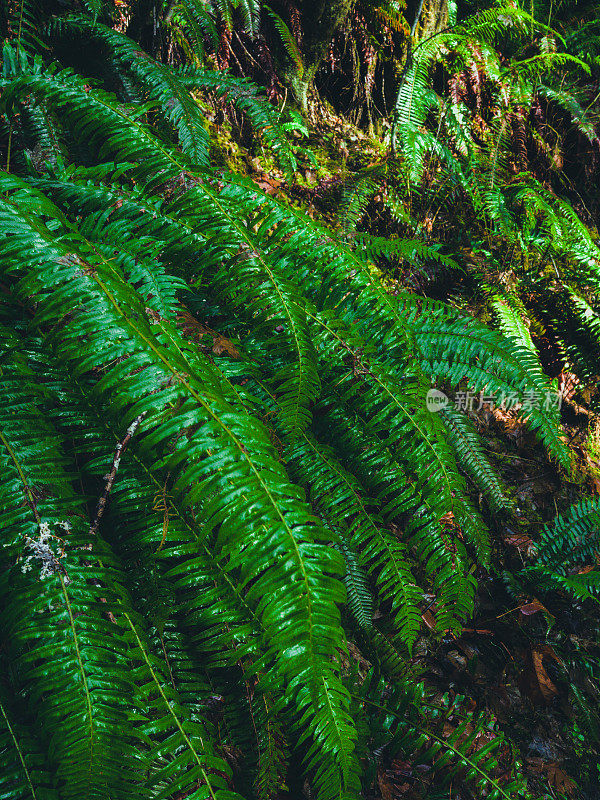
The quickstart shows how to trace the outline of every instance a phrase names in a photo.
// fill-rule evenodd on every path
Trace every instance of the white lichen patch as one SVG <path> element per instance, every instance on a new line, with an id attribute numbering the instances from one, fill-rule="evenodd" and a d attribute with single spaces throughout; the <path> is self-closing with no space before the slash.
<path id="1" fill-rule="evenodd" d="M 25 544 L 26 552 L 18 559 L 21 563 L 21 570 L 24 574 L 30 571 L 36 566 L 40 569 L 39 578 L 43 580 L 57 573 L 64 575 L 68 583 L 68 578 L 62 562 L 65 556 L 65 548 L 63 539 L 51 532 L 50 523 L 42 520 L 37 527 L 37 539 L 25 535 Z M 68 521 L 53 522 L 55 528 L 59 528 L 66 533 L 70 533 L 71 527 Z"/>

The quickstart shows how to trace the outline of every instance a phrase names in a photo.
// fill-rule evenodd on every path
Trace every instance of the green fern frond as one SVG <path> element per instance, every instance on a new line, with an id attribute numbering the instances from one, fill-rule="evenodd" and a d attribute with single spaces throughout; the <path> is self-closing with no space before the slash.
<path id="1" fill-rule="evenodd" d="M 571 458 L 561 430 L 558 405 L 554 400 L 556 393 L 554 385 L 533 366 L 531 352 L 526 349 L 523 353 L 515 351 L 515 343 L 471 319 L 461 319 L 441 304 L 425 304 L 428 313 L 424 314 L 414 308 L 414 299 L 407 297 L 413 309 L 411 313 L 412 325 L 416 343 L 422 356 L 424 370 L 435 379 L 445 379 L 457 386 L 464 380 L 476 391 L 483 391 L 501 401 L 514 397 L 523 405 L 522 412 L 550 454 L 566 469 L 570 469 Z"/>
<path id="2" fill-rule="evenodd" d="M 70 24 L 76 29 L 80 29 L 89 37 L 99 39 L 109 47 L 113 56 L 123 69 L 130 71 L 152 97 L 158 100 L 165 118 L 171 123 L 178 132 L 179 142 L 183 152 L 189 155 L 192 164 L 202 166 L 208 162 L 208 135 L 200 107 L 191 96 L 186 86 L 179 81 L 176 74 L 169 68 L 156 61 L 142 51 L 136 43 L 127 37 L 99 23 L 91 23 L 83 18 L 75 18 L 62 24 Z"/>
<path id="3" fill-rule="evenodd" d="M 189 62 L 198 66 L 202 64 L 205 54 L 205 41 L 208 40 L 213 50 L 217 51 L 219 38 L 213 18 L 203 4 L 197 0 L 183 0 L 173 6 L 172 15 L 169 21 L 179 42 L 186 53 Z"/>
<path id="4" fill-rule="evenodd" d="M 361 233 L 354 237 L 355 242 L 368 258 L 374 259 L 382 255 L 391 258 L 402 258 L 410 263 L 431 261 L 452 269 L 459 269 L 457 262 L 452 258 L 441 253 L 436 246 L 429 246 L 416 239 L 399 239 L 369 236 Z"/>
<path id="5" fill-rule="evenodd" d="M 500 330 L 506 338 L 513 341 L 523 365 L 530 374 L 542 378 L 542 369 L 537 351 L 533 342 L 526 319 L 526 312 L 521 303 L 514 297 L 495 297 L 491 303 L 494 312 L 497 318 Z"/>
<path id="6" fill-rule="evenodd" d="M 337 605 L 345 595 L 337 580 L 326 576 L 342 572 L 340 561 L 322 542 L 328 538 L 289 482 L 277 460 L 264 427 L 224 399 L 209 364 L 183 342 L 172 324 L 149 317 L 139 296 L 81 234 L 73 230 L 59 243 L 46 227 L 33 226 L 22 213 L 15 217 L 13 198 L 2 203 L 4 230 L 12 232 L 12 246 L 25 254 L 35 240 L 36 258 L 24 257 L 18 269 L 24 276 L 19 285 L 25 294 L 38 293 L 38 323 L 47 326 L 62 322 L 55 343 L 61 356 L 78 374 L 96 368 L 103 376 L 90 393 L 101 402 L 111 402 L 111 413 L 130 419 L 144 413 L 144 454 L 172 473 L 174 494 L 186 508 L 202 502 L 206 525 L 219 530 L 219 546 L 230 565 L 252 582 L 247 595 L 264 623 L 282 675 L 286 675 L 304 724 L 315 734 L 310 759 L 326 754 L 342 785 L 352 785 L 356 771 L 352 755 L 354 737 L 344 704 L 346 700 L 333 671 L 329 657 L 342 642 Z M 195 429 L 193 447 L 175 436 L 182 429 Z M 53 290 L 42 295 L 35 289 L 51 272 Z M 248 527 L 259 515 L 260 525 L 250 536 L 240 528 L 240 520 Z M 292 582 L 284 586 L 276 576 L 282 568 Z M 114 343 L 120 343 L 121 360 L 114 362 Z M 71 309 L 71 321 L 63 326 L 64 307 Z M 93 318 L 81 311 L 91 303 L 95 309 Z M 79 343 L 83 336 L 87 344 L 83 352 Z M 248 547 L 252 546 L 252 559 L 248 559 Z M 272 568 L 275 551 L 278 567 Z M 245 487 L 240 497 L 237 484 Z M 55 211 L 51 219 L 60 221 Z"/>
<path id="7" fill-rule="evenodd" d="M 21 800 L 28 798 L 35 800 L 56 800 L 57 795 L 52 785 L 52 778 L 39 742 L 32 735 L 32 725 L 24 726 L 22 708 L 15 713 L 4 690 L 0 695 L 0 752 L 2 756 L 2 767 L 0 771 L 0 790 L 5 796 Z"/>
<path id="8" fill-rule="evenodd" d="M 379 187 L 385 174 L 385 165 L 377 165 L 361 172 L 344 183 L 339 209 L 339 213 L 342 218 L 342 227 L 345 233 L 355 230 L 366 210 L 367 205 Z"/>
<path id="9" fill-rule="evenodd" d="M 542 84 L 538 89 L 539 94 L 550 102 L 555 104 L 568 113 L 571 118 L 573 125 L 587 138 L 590 143 L 594 143 L 598 140 L 598 136 L 594 123 L 589 117 L 588 113 L 589 109 L 585 110 L 577 99 L 570 93 L 564 90 L 559 90 Z"/>
<path id="10" fill-rule="evenodd" d="M 278 723 L 275 711 L 267 696 L 262 695 L 257 698 L 255 716 L 258 735 L 259 760 L 255 784 L 255 789 L 258 800 L 270 800 L 279 792 L 286 789 L 284 778 L 286 772 L 288 749 L 284 733 Z"/>
<path id="11" fill-rule="evenodd" d="M 252 82 L 247 79 L 235 77 L 226 73 L 218 73 L 188 68 L 183 68 L 176 73 L 182 84 L 190 89 L 199 89 L 213 91 L 220 97 L 233 104 L 234 107 L 247 116 L 252 126 L 257 130 L 274 153 L 289 177 L 294 171 L 294 155 L 288 139 L 279 119 L 277 112 Z"/>
<path id="12" fill-rule="evenodd" d="M 567 512 L 560 514 L 550 523 L 544 527 L 537 545 L 538 551 L 537 562 L 547 568 L 565 575 L 573 565 L 584 565 L 590 561 L 595 561 L 600 531 L 600 501 L 596 499 L 582 501 L 572 506 Z"/>
<path id="13" fill-rule="evenodd" d="M 473 481 L 487 501 L 493 511 L 507 511 L 511 509 L 512 505 L 503 493 L 499 480 L 483 449 L 481 440 L 468 418 L 450 404 L 439 412 L 451 436 L 451 440 L 456 452 L 459 463 Z"/>
<path id="14" fill-rule="evenodd" d="M 382 600 L 390 603 L 397 628 L 402 638 L 410 647 L 421 625 L 418 604 L 421 594 L 411 573 L 405 548 L 387 529 L 377 513 L 369 508 L 369 499 L 361 496 L 361 487 L 356 478 L 344 469 L 333 453 L 321 445 L 312 437 L 305 434 L 291 453 L 291 469 L 297 480 L 308 484 L 321 513 L 330 520 L 334 527 L 347 527 L 351 551 L 341 542 L 347 565 L 347 580 L 358 575 L 355 570 L 349 572 L 352 563 L 347 560 L 357 558 L 359 566 L 372 576 Z M 356 609 L 355 617 L 366 624 L 365 614 Z M 359 591 L 354 597 L 363 596 Z"/>
<path id="15" fill-rule="evenodd" d="M 295 65 L 298 77 L 302 77 L 304 70 L 304 61 L 297 42 L 289 28 L 280 16 L 276 13 L 267 5 L 263 5 L 272 20 L 284 46 L 285 50 L 293 64 Z"/>
<path id="16" fill-rule="evenodd" d="M 600 501 L 596 498 L 581 501 L 573 505 L 566 511 L 556 516 L 554 520 L 544 526 L 537 544 L 537 556 L 534 563 L 523 571 L 523 577 L 527 579 L 539 589 L 555 591 L 562 590 L 583 601 L 590 598 L 598 599 L 600 588 L 600 571 L 598 567 L 598 554 L 600 538 Z"/>

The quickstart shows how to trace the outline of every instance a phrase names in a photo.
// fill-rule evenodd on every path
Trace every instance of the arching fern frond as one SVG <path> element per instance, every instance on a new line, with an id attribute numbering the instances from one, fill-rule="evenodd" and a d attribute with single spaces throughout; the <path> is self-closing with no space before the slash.
<path id="1" fill-rule="evenodd" d="M 134 77 L 150 95 L 160 103 L 162 113 L 177 131 L 181 148 L 190 158 L 191 163 L 195 165 L 206 165 L 208 161 L 208 135 L 201 109 L 189 92 L 185 85 L 177 79 L 177 75 L 168 67 L 156 61 L 142 51 L 136 43 L 124 35 L 96 22 L 80 17 L 60 20 L 61 26 L 68 26 L 92 39 L 100 40 L 109 48 L 114 58 L 123 70 L 132 73 Z"/>
<path id="2" fill-rule="evenodd" d="M 594 597 L 597 601 L 600 588 L 600 571 L 598 567 L 598 553 L 600 538 L 600 501 L 596 498 L 578 502 L 544 526 L 537 547 L 538 552 L 534 564 L 525 570 L 525 576 L 542 588 L 554 590 L 561 589 L 582 600 Z"/>
<path id="3" fill-rule="evenodd" d="M 439 412 L 450 434 L 452 443 L 456 451 L 459 464 L 466 471 L 494 511 L 508 511 L 513 507 L 504 494 L 498 478 L 483 449 L 481 440 L 469 419 L 452 405 L 448 405 Z"/>
<path id="4" fill-rule="evenodd" d="M 189 68 L 183 68 L 176 72 L 177 77 L 187 88 L 212 91 L 246 115 L 250 123 L 260 134 L 266 143 L 272 150 L 289 177 L 294 170 L 295 162 L 293 152 L 276 110 L 261 93 L 259 89 L 248 79 L 236 77 L 223 72 L 219 73 Z"/>
<path id="5" fill-rule="evenodd" d="M 352 755 L 354 731 L 346 710 L 347 700 L 331 665 L 331 654 L 343 644 L 337 606 L 344 596 L 340 583 L 331 577 L 343 569 L 339 559 L 324 543 L 328 538 L 285 475 L 263 426 L 223 397 L 209 363 L 185 344 L 171 323 L 148 316 L 141 298 L 78 230 L 69 229 L 59 241 L 49 229 L 29 220 L 27 213 L 16 211 L 15 201 L 25 200 L 26 188 L 7 182 L 13 195 L 2 203 L 3 232 L 11 234 L 11 252 L 22 254 L 10 267 L 23 275 L 19 291 L 38 294 L 37 324 L 55 327 L 57 352 L 78 374 L 95 368 L 102 377 L 90 393 L 101 402 L 109 402 L 111 413 L 131 419 L 144 414 L 144 456 L 172 473 L 174 495 L 185 508 L 201 503 L 207 526 L 219 531 L 219 547 L 245 583 L 251 582 L 247 595 L 263 622 L 281 674 L 286 677 L 301 718 L 314 737 L 308 764 L 327 763 L 326 773 L 319 773 L 327 786 L 350 787 L 356 782 L 356 766 Z M 181 430 L 194 430 L 193 445 L 177 436 Z M 45 205 L 53 225 L 63 216 Z M 291 582 L 282 583 L 277 576 L 282 568 Z M 63 324 L 65 307 L 70 309 L 71 321 Z M 40 296 L 41 285 L 54 287 Z M 260 518 L 259 526 L 253 530 L 249 525 Z M 93 305 L 93 317 L 84 311 Z M 36 257 L 23 255 L 35 251 Z"/>

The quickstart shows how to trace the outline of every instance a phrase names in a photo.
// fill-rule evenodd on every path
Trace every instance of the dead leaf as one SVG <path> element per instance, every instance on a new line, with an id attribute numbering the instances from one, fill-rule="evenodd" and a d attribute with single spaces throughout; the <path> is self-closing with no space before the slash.
<path id="1" fill-rule="evenodd" d="M 546 613 L 549 613 L 545 607 L 536 598 L 534 600 L 520 607 L 520 612 L 524 615 L 529 616 L 542 611 Z"/>
<path id="2" fill-rule="evenodd" d="M 532 649 L 532 659 L 540 691 L 545 701 L 549 702 L 560 693 L 550 678 L 543 665 L 544 658 L 551 658 L 560 664 L 560 662 L 553 649 L 549 646 L 538 647 Z"/>
<path id="3" fill-rule="evenodd" d="M 506 533 L 503 537 L 504 542 L 508 545 L 514 546 L 514 547 L 528 557 L 536 553 L 536 548 L 532 539 L 525 532 L 515 532 L 507 528 Z"/>
<path id="4" fill-rule="evenodd" d="M 430 610 L 426 610 L 421 616 L 422 619 L 426 626 L 431 630 L 435 630 L 437 626 L 435 616 Z"/>
<path id="5" fill-rule="evenodd" d="M 259 188 L 268 195 L 273 196 L 279 193 L 281 182 L 273 179 L 268 175 L 264 173 L 256 178 L 256 182 Z"/>
<path id="6" fill-rule="evenodd" d="M 383 800 L 395 800 L 395 795 L 394 788 L 383 769 L 379 769 L 377 773 L 378 786 Z"/>
<path id="7" fill-rule="evenodd" d="M 560 767 L 555 763 L 550 763 L 545 765 L 548 780 L 549 784 L 559 792 L 571 795 L 577 787 L 575 781 Z"/>
<path id="8" fill-rule="evenodd" d="M 177 316 L 178 323 L 187 337 L 197 339 L 201 339 L 206 336 L 210 336 L 213 341 L 211 349 L 215 355 L 221 355 L 224 353 L 235 359 L 239 359 L 240 355 L 239 351 L 231 340 L 225 337 L 201 323 L 183 306 L 178 309 Z"/>

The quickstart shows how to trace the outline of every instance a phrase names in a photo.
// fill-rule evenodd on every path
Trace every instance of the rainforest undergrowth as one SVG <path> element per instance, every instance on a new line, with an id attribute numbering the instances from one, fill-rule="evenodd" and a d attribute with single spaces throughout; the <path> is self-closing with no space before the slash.
<path id="1" fill-rule="evenodd" d="M 597 182 L 600 177 L 600 24 L 593 4 L 408 4 L 370 0 L 321 4 L 243 0 L 135 2 L 8 0 L 2 10 L 3 56 L 0 83 L 0 497 L 0 798 L 211 800 L 595 798 L 600 790 L 599 638 L 600 426 L 597 415 L 600 344 L 600 262 Z"/>

